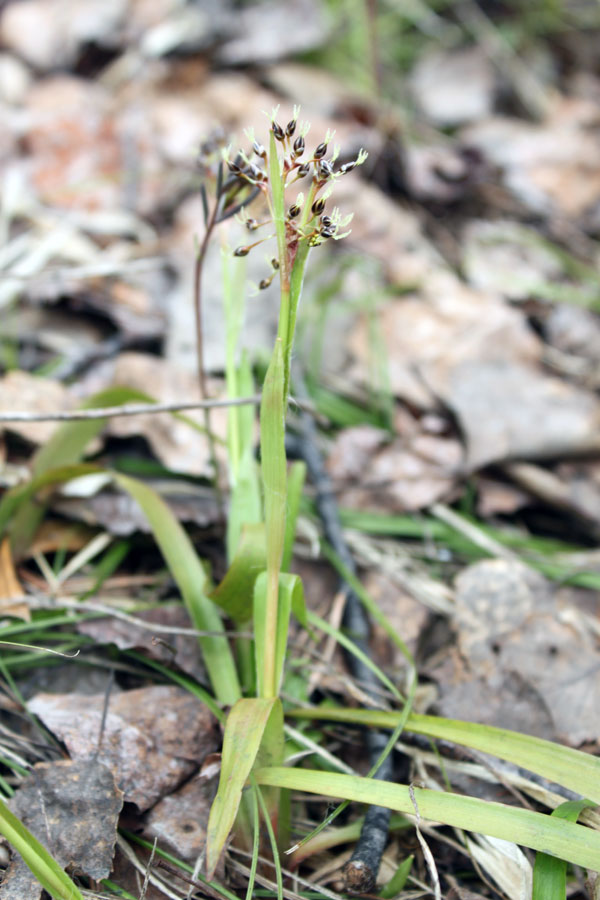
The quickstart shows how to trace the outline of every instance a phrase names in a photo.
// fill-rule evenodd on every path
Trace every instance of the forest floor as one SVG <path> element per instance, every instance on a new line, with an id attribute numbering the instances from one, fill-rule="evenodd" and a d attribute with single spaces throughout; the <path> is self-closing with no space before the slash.
<path id="1" fill-rule="evenodd" d="M 0 489 L 25 483 L 49 445 L 54 467 L 86 461 L 137 477 L 155 489 L 188 532 L 216 583 L 225 573 L 223 505 L 227 498 L 226 408 L 212 410 L 219 488 L 201 409 L 106 417 L 101 430 L 79 420 L 61 447 L 50 442 L 62 425 L 52 418 L 115 386 L 156 403 L 197 405 L 201 399 L 194 305 L 194 261 L 205 230 L 201 186 L 220 147 L 251 148 L 244 130 L 267 135 L 271 109 L 286 123 L 297 103 L 316 143 L 331 129 L 343 163 L 365 148 L 369 159 L 336 185 L 335 204 L 354 216 L 349 237 L 311 250 L 294 355 L 304 372 L 321 451 L 360 581 L 417 660 L 415 710 L 520 731 L 596 754 L 600 751 L 600 268 L 600 11 L 594 2 L 414 4 L 304 0 L 236 3 L 232 0 L 8 0 L 0 12 Z M 202 854 L 222 732 L 188 688 L 207 683 L 194 631 L 141 510 L 122 490 L 95 474 L 43 495 L 43 515 L 30 541 L 4 537 L 0 546 L 0 639 L 9 642 L 0 661 L 0 790 L 35 833 L 32 804 L 45 766 L 84 766 L 54 775 L 46 807 L 63 797 L 62 816 L 77 818 L 78 840 L 53 849 L 93 896 L 143 896 L 148 899 L 185 896 L 195 885 L 147 861 L 152 841 L 191 871 Z M 533 854 L 432 825 L 425 832 L 447 898 L 530 897 Z M 473 754 L 417 744 L 407 734 L 397 755 L 398 777 L 487 799 L 543 807 L 543 800 L 519 794 L 506 771 Z M 362 705 L 364 698 L 333 639 L 313 646 L 299 630 L 291 638 L 282 697 Z M 247 241 L 240 223 L 231 218 L 216 229 L 203 273 L 203 363 L 210 398 L 225 398 L 226 335 L 221 254 Z M 321 523 L 309 479 L 299 516 L 293 570 L 301 574 L 308 607 L 339 627 L 343 602 L 338 576 L 320 550 Z M 242 339 L 260 385 L 277 327 L 277 279 L 264 291 L 256 287 L 270 272 L 268 245 L 246 256 L 247 307 Z M 286 882 L 286 896 L 339 896 L 350 843 L 307 858 L 298 869 L 306 884 Z M 409 853 L 416 856 L 402 898 L 428 896 L 429 868 L 414 829 L 393 831 L 381 864 L 377 891 L 387 884 Z M 117 811 L 100 783 L 84 812 L 70 795 L 94 752 L 113 770 L 126 801 L 116 838 Z M 355 772 L 369 769 L 360 735 L 345 726 L 324 725 L 306 733 Z M 373 661 L 404 691 L 408 676 L 406 657 L 373 622 L 370 647 Z M 0 898 L 42 897 L 42 888 L 6 852 Z M 246 860 L 232 852 L 217 877 L 242 897 Z M 295 809 L 300 829 L 322 820 L 329 803 L 317 797 Z M 580 870 L 569 870 L 569 897 L 591 897 Z M 298 424 L 298 409 L 291 403 L 290 428 Z"/>

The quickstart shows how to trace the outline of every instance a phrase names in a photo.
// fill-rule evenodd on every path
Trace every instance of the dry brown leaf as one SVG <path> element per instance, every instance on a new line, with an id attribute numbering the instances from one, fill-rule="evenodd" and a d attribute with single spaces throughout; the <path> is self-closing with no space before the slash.
<path id="1" fill-rule="evenodd" d="M 544 245 L 536 231 L 516 222 L 507 220 L 489 221 L 477 219 L 469 222 L 463 231 L 462 240 L 463 268 L 467 281 L 477 289 L 497 293 L 510 300 L 522 300 L 536 294 L 536 290 L 564 275 L 563 267 L 557 255 Z"/>
<path id="2" fill-rule="evenodd" d="M 501 360 L 473 360 L 465 359 L 446 372 L 428 372 L 426 377 L 437 393 L 457 417 L 467 444 L 467 466 L 473 469 L 501 460 L 525 458 L 545 458 L 596 451 L 600 443 L 600 406 L 594 394 L 543 374 L 533 367 Z"/>
<path id="3" fill-rule="evenodd" d="M 410 76 L 410 84 L 414 98 L 424 115 L 437 125 L 445 127 L 476 121 L 489 115 L 492 109 L 496 84 L 494 69 L 484 49 L 474 46 L 455 50 L 437 50 L 421 55 Z"/>
<path id="4" fill-rule="evenodd" d="M 79 622 L 76 630 L 91 637 L 100 644 L 114 644 L 121 649 L 140 648 L 149 656 L 168 666 L 174 664 L 200 682 L 206 680 L 206 673 L 200 658 L 197 638 L 192 635 L 166 633 L 152 630 L 153 623 L 174 628 L 185 628 L 189 629 L 193 627 L 184 608 L 179 605 L 172 606 L 162 605 L 154 609 L 136 612 L 134 617 L 149 624 L 150 628 L 144 628 L 129 621 L 108 617 Z"/>
<path id="5" fill-rule="evenodd" d="M 387 197 L 378 189 L 366 183 L 357 176 L 353 179 L 342 179 L 336 187 L 335 202 L 343 212 L 352 212 L 354 216 L 351 225 L 352 231 L 348 239 L 348 244 L 382 263 L 387 279 L 391 284 L 402 287 L 420 285 L 430 271 L 445 267 L 437 251 L 424 235 L 418 218 L 415 213 L 404 208 Z"/>
<path id="6" fill-rule="evenodd" d="M 74 553 L 86 546 L 97 535 L 97 530 L 88 528 L 82 524 L 47 517 L 41 524 L 32 543 L 28 547 L 25 558 L 39 554 L 46 554 L 58 551 L 65 551 Z"/>
<path id="7" fill-rule="evenodd" d="M 158 202 L 169 197 L 174 185 L 157 153 L 155 137 L 151 130 L 152 123 L 134 94 L 131 98 L 112 93 L 98 82 L 67 75 L 56 75 L 33 84 L 26 98 L 27 126 L 22 140 L 31 158 L 30 169 L 31 183 L 43 201 L 49 205 L 80 212 L 116 210 L 125 207 L 144 213 L 152 211 Z"/>
<path id="8" fill-rule="evenodd" d="M 52 413 L 73 408 L 73 400 L 67 388 L 61 383 L 52 379 L 39 377 L 20 370 L 12 370 L 0 379 L 0 392 L 2 400 L 2 411 L 7 412 L 23 411 L 33 413 Z M 44 444 L 53 434 L 57 426 L 57 422 L 11 422 L 2 426 L 34 444 Z"/>
<path id="9" fill-rule="evenodd" d="M 391 390 L 397 395 L 422 408 L 437 406 L 437 396 L 445 396 L 444 384 L 456 364 L 466 360 L 508 360 L 537 361 L 541 355 L 541 342 L 527 326 L 521 313 L 493 296 L 467 287 L 450 273 L 438 268 L 429 273 L 424 281 L 420 296 L 408 295 L 383 305 L 379 314 L 379 329 L 385 344 Z M 369 350 L 369 337 L 367 324 L 361 320 L 350 337 L 350 344 L 357 361 L 353 373 L 356 378 L 367 381 Z"/>
<path id="10" fill-rule="evenodd" d="M 567 304 L 556 304 L 549 310 L 544 322 L 544 334 L 547 342 L 562 352 L 587 359 L 597 368 L 600 361 L 600 320 L 597 314 L 590 310 Z"/>
<path id="11" fill-rule="evenodd" d="M 480 518 L 487 520 L 498 515 L 510 515 L 532 502 L 531 496 L 513 485 L 480 475 L 477 480 L 477 513 Z"/>
<path id="12" fill-rule="evenodd" d="M 443 715 L 469 718 L 476 709 L 478 721 L 561 740 L 575 746 L 596 738 L 600 727 L 600 651 L 574 608 L 560 607 L 546 579 L 521 563 L 498 560 L 486 560 L 466 568 L 457 578 L 455 622 L 459 648 L 467 667 L 451 655 L 436 672 L 441 692 L 440 710 Z"/>
<path id="13" fill-rule="evenodd" d="M 123 802 L 123 794 L 116 785 L 113 773 L 98 760 L 92 758 L 78 761 L 64 760 L 36 765 L 26 780 L 9 802 L 12 811 L 46 848 L 63 868 L 72 867 L 97 880 L 108 877 L 111 870 L 118 818 Z M 43 892 L 40 884 L 20 856 L 14 853 L 0 889 L 0 899 L 5 900 L 38 900 Z"/>
<path id="14" fill-rule="evenodd" d="M 150 842 L 157 838 L 162 848 L 175 854 L 190 863 L 194 863 L 204 850 L 206 837 L 206 831 L 211 804 L 216 792 L 217 782 L 215 777 L 204 777 L 199 773 L 178 790 L 159 801 L 145 817 L 145 835 Z M 219 766 L 215 765 L 215 775 L 219 774 Z"/>
<path id="15" fill-rule="evenodd" d="M 73 496 L 71 487 L 69 497 L 62 494 L 55 495 L 52 500 L 52 510 L 66 516 L 70 519 L 76 519 L 90 526 L 100 526 L 111 534 L 121 536 L 129 536 L 136 532 L 151 533 L 151 529 L 147 519 L 135 500 L 128 494 L 105 488 L 92 496 Z M 157 491 L 179 521 L 193 523 L 203 528 L 213 525 L 220 520 L 220 512 L 214 490 L 208 487 L 187 482 L 169 479 L 164 481 L 152 480 L 147 481 L 150 487 Z"/>
<path id="16" fill-rule="evenodd" d="M 31 75 L 27 67 L 16 57 L 8 53 L 1 52 L 0 55 L 0 102 L 17 106 L 23 102 L 27 91 L 31 83 Z"/>
<path id="17" fill-rule="evenodd" d="M 19 581 L 14 567 L 9 538 L 5 536 L 0 543 L 0 615 L 15 617 L 27 621 L 31 621 L 31 613 L 28 605 L 22 601 L 24 590 Z M 15 602 L 16 598 L 20 599 Z"/>
<path id="18" fill-rule="evenodd" d="M 377 606 L 412 653 L 416 652 L 418 641 L 429 618 L 429 610 L 411 595 L 401 590 L 398 585 L 384 573 L 371 569 L 363 578 L 364 587 Z M 372 626 L 371 643 L 376 661 L 394 680 L 396 675 L 406 670 L 406 658 L 397 648 L 390 645 L 389 637 L 381 626 L 374 622 Z"/>
<path id="19" fill-rule="evenodd" d="M 421 509 L 448 495 L 456 482 L 456 478 L 462 467 L 462 447 L 456 439 L 423 434 L 405 438 L 400 437 L 388 443 L 386 433 L 365 425 L 344 429 L 336 438 L 327 465 L 335 485 L 339 501 L 342 505 L 362 509 L 383 509 L 396 512 Z"/>
<path id="20" fill-rule="evenodd" d="M 73 759 L 89 760 L 94 756 L 112 771 L 126 801 L 135 803 L 142 812 L 179 785 L 207 755 L 218 748 L 219 738 L 216 720 L 209 710 L 187 691 L 175 686 L 154 686 L 120 693 L 110 699 L 100 746 L 100 732 L 105 701 L 104 695 L 85 696 L 77 694 L 38 694 L 28 704 L 30 711 L 39 716 L 46 726 L 63 741 Z"/>
<path id="21" fill-rule="evenodd" d="M 537 214 L 558 215 L 584 222 L 587 214 L 592 215 L 600 197 L 600 173 L 597 162 L 600 151 L 600 134 L 598 130 L 598 105 L 594 102 L 573 98 L 563 98 L 554 107 L 547 121 L 539 125 L 515 118 L 495 117 L 483 120 L 465 129 L 461 135 L 463 143 L 478 149 L 495 165 L 501 167 L 504 183 L 524 206 Z"/>
<path id="22" fill-rule="evenodd" d="M 148 441 L 160 461 L 170 469 L 190 474 L 209 476 L 212 471 L 208 441 L 204 433 L 167 413 L 111 419 L 107 427 L 108 433 L 116 437 L 143 435 Z M 130 352 L 122 354 L 115 359 L 111 381 L 116 385 L 129 387 L 149 394 L 158 402 L 192 401 L 201 399 L 197 375 L 183 371 L 174 364 L 158 357 L 147 354 Z M 226 434 L 227 410 L 219 408 L 211 411 L 211 428 L 223 440 Z M 186 416 L 203 428 L 203 415 L 201 411 L 189 411 Z"/>
<path id="23" fill-rule="evenodd" d="M 237 9 L 233 19 L 236 35 L 219 50 L 218 57 L 222 63 L 230 65 L 252 64 L 272 61 L 312 50 L 323 45 L 328 40 L 329 30 L 323 7 L 314 0 L 289 0 L 284 4 L 269 1 Z"/>
<path id="24" fill-rule="evenodd" d="M 67 67 L 74 62 L 81 45 L 92 40 L 100 44 L 105 40 L 112 44 L 116 29 L 121 25 L 127 11 L 128 0 L 77 0 L 77 4 L 69 0 L 23 0 L 23 2 L 7 4 L 2 15 L 2 42 L 37 69 L 49 69 L 57 67 Z"/>

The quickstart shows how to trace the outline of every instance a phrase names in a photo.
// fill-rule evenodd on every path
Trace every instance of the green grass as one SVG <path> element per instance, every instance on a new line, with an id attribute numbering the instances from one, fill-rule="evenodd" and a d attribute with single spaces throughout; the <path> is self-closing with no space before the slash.
<path id="1" fill-rule="evenodd" d="M 402 690 L 341 631 L 305 608 L 302 582 L 289 569 L 304 476 L 303 466 L 287 467 L 285 433 L 297 315 L 308 259 L 321 242 L 342 236 L 343 220 L 327 202 L 335 181 L 309 151 L 311 179 L 301 201 L 290 184 L 300 163 L 285 166 L 305 129 L 280 126 L 273 114 L 267 149 L 254 154 L 265 175 L 231 172 L 262 191 L 276 231 L 280 300 L 278 331 L 263 383 L 260 416 L 260 463 L 254 458 L 255 411 L 250 407 L 230 411 L 227 442 L 231 512 L 226 531 L 227 574 L 216 587 L 188 534 L 159 495 L 131 472 L 109 471 L 85 462 L 86 447 L 103 425 L 100 420 L 58 426 L 52 440 L 34 456 L 30 483 L 6 492 L 0 504 L 0 527 L 9 534 L 16 557 L 25 555 L 56 486 L 85 474 L 101 474 L 136 500 L 150 524 L 154 541 L 199 635 L 198 644 L 210 684 L 208 688 L 174 669 L 129 650 L 117 658 L 137 673 L 178 683 L 208 705 L 224 725 L 221 776 L 208 827 L 207 866 L 212 879 L 228 841 L 251 854 L 249 899 L 260 853 L 274 859 L 277 896 L 283 892 L 279 852 L 290 849 L 289 792 L 317 793 L 343 802 L 321 825 L 330 822 L 348 802 L 386 806 L 396 812 L 395 827 L 409 828 L 417 806 L 421 818 L 456 828 L 509 840 L 540 852 L 541 877 L 561 885 L 566 862 L 600 870 L 600 833 L 576 820 L 409 784 L 393 784 L 334 770 L 330 751 L 321 768 L 285 764 L 286 743 L 281 684 L 301 694 L 306 689 L 291 661 L 288 646 L 292 616 L 308 634 L 309 645 L 321 633 L 363 660 L 395 700 L 397 711 L 305 706 L 285 711 L 300 730 L 302 718 L 313 724 L 307 744 L 327 744 L 321 722 L 385 729 L 391 734 L 384 752 L 388 754 L 404 729 L 494 754 L 579 793 L 585 799 L 600 804 L 600 763 L 596 758 L 553 743 L 499 729 L 413 713 L 412 706 L 418 688 L 415 664 L 403 641 L 358 580 L 324 547 L 325 553 L 352 585 L 369 613 L 404 657 L 409 677 Z M 7 681 L 24 668 L 51 664 L 54 658 L 25 644 L 67 652 L 88 647 L 91 640 L 72 631 L 77 623 L 98 614 L 58 610 L 34 612 L 32 622 L 6 625 L 1 636 L 24 647 L 3 655 L 2 671 Z M 435 541 L 462 562 L 485 556 L 479 544 L 460 530 L 430 516 L 386 516 L 342 510 L 343 525 L 374 535 L 402 538 L 425 557 L 424 541 Z M 551 577 L 599 587 L 599 574 L 573 571 L 558 556 L 580 548 L 502 529 L 491 529 L 465 515 L 464 520 Z M 237 353 L 243 318 L 242 276 L 228 255 L 224 259 L 223 276 L 227 325 L 226 380 L 232 399 L 254 391 L 249 358 Z M 56 897 L 81 897 L 78 888 L 16 820 L 0 808 L 0 830 L 22 854 L 42 884 Z M 39 558 L 42 573 L 59 581 L 68 566 L 92 571 L 96 591 L 126 559 L 132 545 L 128 542 L 83 550 L 75 563 L 59 551 L 51 564 Z M 341 426 L 370 419 L 365 409 L 318 386 L 322 347 L 310 363 L 316 405 Z M 355 824 L 336 829 L 319 828 L 305 836 L 296 852 L 297 859 L 355 837 Z M 384 362 L 377 373 L 377 424 L 391 423 L 391 399 Z M 404 862 L 382 895 L 390 897 L 407 883 L 411 859 Z M 100 406 L 140 398 L 120 388 L 89 401 Z M 214 202 L 224 215 L 240 192 L 217 186 Z M 225 629 L 225 615 L 250 636 L 230 640 Z M 322 215 L 329 215 L 339 230 L 325 238 Z M 201 876 L 220 895 L 232 900 L 231 891 Z M 371 334 L 374 358 L 378 358 L 379 335 Z M 190 870 L 158 849 L 158 853 L 186 871 Z M 9 778 L 3 779 L 0 789 L 10 794 Z M 295 733 L 294 748 L 302 747 L 302 734 Z M 119 888 L 109 880 L 104 887 L 118 894 Z M 296 216 L 289 212 L 293 201 L 300 207 Z M 12 766 L 14 777 L 24 773 Z M 131 843 L 144 843 L 130 834 Z"/>

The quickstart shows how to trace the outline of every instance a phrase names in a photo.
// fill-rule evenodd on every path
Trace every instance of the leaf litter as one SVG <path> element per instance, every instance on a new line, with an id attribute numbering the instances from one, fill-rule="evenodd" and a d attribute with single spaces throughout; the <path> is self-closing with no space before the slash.
<path id="1" fill-rule="evenodd" d="M 591 551 L 598 534 L 598 401 L 597 238 L 600 191 L 598 165 L 600 89 L 592 71 L 542 77 L 546 103 L 528 103 L 518 66 L 501 71 L 498 43 L 472 40 L 475 17 L 456 43 L 456 24 L 429 10 L 417 53 L 388 110 L 352 88 L 352 80 L 320 67 L 340 35 L 315 2 L 251 4 L 241 11 L 228 2 L 184 6 L 178 2 L 22 0 L 3 7 L 0 103 L 6 126 L 0 144 L 4 172 L 0 211 L 0 304 L 3 310 L 1 410 L 65 410 L 109 384 L 128 385 L 161 400 L 198 398 L 191 286 L 193 255 L 203 228 L 194 153 L 218 124 L 230 135 L 262 122 L 262 110 L 299 101 L 316 131 L 334 125 L 341 144 L 369 149 L 369 179 L 343 183 L 338 202 L 356 210 L 348 245 L 375 264 L 347 301 L 328 331 L 340 345 L 323 355 L 324 379 L 360 410 L 359 421 L 341 421 L 319 409 L 330 471 L 340 506 L 400 531 L 393 540 L 359 527 L 348 536 L 368 589 L 414 652 L 433 684 L 418 688 L 420 709 L 497 724 L 598 750 L 598 608 L 591 591 L 576 596 L 507 556 L 464 566 L 473 557 L 436 535 L 435 503 L 462 503 L 492 526 L 511 525 L 513 538 L 556 537 Z M 144 835 L 192 863 L 203 849 L 206 814 L 214 786 L 201 765 L 221 744 L 216 721 L 182 688 L 141 686 L 123 660 L 123 690 L 110 696 L 102 740 L 103 695 L 40 694 L 28 705 L 65 746 L 72 760 L 38 765 L 18 787 L 19 814 L 35 831 L 35 781 L 55 785 L 43 802 L 68 835 L 73 824 L 88 838 L 50 847 L 59 859 L 98 879 L 109 875 L 120 800 L 111 777 L 142 812 Z M 112 465 L 128 447 L 136 460 L 162 465 L 160 490 L 218 569 L 219 504 L 207 485 L 213 466 L 200 415 L 189 415 L 200 428 L 164 415 L 112 420 L 86 452 Z M 151 627 L 190 628 L 182 610 L 163 605 L 129 612 L 149 628 L 114 618 L 91 618 L 73 624 L 105 664 L 116 649 L 141 651 L 163 670 L 204 683 L 192 634 L 153 632 Z M 139 510 L 106 488 L 90 497 L 54 496 L 53 511 L 127 537 L 137 567 L 154 569 Z M 44 582 L 26 560 L 16 566 L 2 543 L 0 567 L 4 621 L 28 617 L 30 600 Z M 2 483 L 8 485 L 34 445 L 44 445 L 55 426 L 48 423 L 9 423 L 1 434 Z M 215 251 L 205 295 L 206 368 L 216 375 L 224 368 L 219 253 Z M 270 346 L 275 325 L 274 296 L 267 290 L 249 301 L 245 337 L 251 350 Z M 496 847 L 482 846 L 471 852 L 511 898 L 523 895 L 528 868 L 518 859 L 509 878 Z M 354 705 L 363 696 L 336 655 L 325 662 L 317 687 Z M 380 358 L 393 414 L 376 425 L 366 418 L 374 359 Z M 0 896 L 36 896 L 36 888 L 11 861 Z M 78 552 L 61 525 L 51 537 L 38 536 L 37 556 Z M 372 658 L 402 677 L 403 663 L 374 626 Z M 103 822 L 102 860 L 89 858 L 90 831 L 108 801 L 112 812 Z M 316 278 L 301 315 L 316 317 L 328 307 Z M 316 565 L 314 598 L 327 602 L 333 592 Z M 315 526 L 306 519 L 303 568 L 316 548 Z M 97 778 L 103 783 L 73 799 L 73 781 Z M 121 855 L 122 885 L 142 889 Z M 411 512 L 412 536 L 403 536 L 398 517 Z M 252 256 L 249 278 L 259 282 L 263 261 Z M 447 27 L 447 45 L 422 36 Z M 210 417 L 221 438 L 225 414 Z M 308 49 L 320 63 L 292 59 Z M 557 55 L 559 40 L 537 46 Z M 360 752 L 342 735 L 347 754 Z M 458 897 L 467 889 L 447 880 Z"/>

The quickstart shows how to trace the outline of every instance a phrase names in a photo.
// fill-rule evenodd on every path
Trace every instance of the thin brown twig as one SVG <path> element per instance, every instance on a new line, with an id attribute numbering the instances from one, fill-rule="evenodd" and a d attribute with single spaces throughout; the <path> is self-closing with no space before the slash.
<path id="1" fill-rule="evenodd" d="M 207 399 L 196 401 L 147 404 L 125 404 L 118 406 L 103 407 L 43 413 L 24 411 L 0 411 L 0 423 L 21 422 L 72 421 L 119 417 L 168 412 L 178 412 L 201 409 L 247 405 L 260 403 L 262 397 L 258 394 L 253 396 L 231 399 Z"/>

